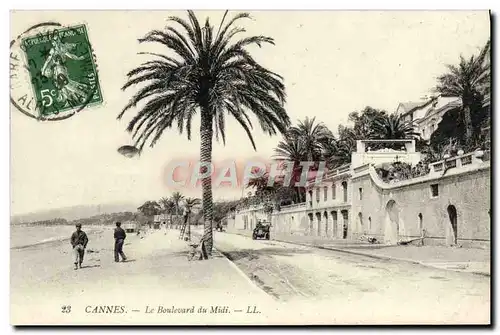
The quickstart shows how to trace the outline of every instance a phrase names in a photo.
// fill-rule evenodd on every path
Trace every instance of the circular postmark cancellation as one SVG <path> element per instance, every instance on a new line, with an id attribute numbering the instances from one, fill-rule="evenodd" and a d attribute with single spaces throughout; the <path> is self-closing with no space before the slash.
<path id="1" fill-rule="evenodd" d="M 55 22 L 44 22 L 30 28 L 13 40 L 10 45 L 10 99 L 12 104 L 24 114 L 38 120 L 53 121 L 67 119 L 83 109 L 88 107 L 102 104 L 103 100 L 99 82 L 96 62 L 85 25 L 64 26 Z"/>

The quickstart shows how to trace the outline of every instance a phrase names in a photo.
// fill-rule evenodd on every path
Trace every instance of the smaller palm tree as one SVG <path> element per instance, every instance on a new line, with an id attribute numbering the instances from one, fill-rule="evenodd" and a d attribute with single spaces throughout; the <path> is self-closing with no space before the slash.
<path id="1" fill-rule="evenodd" d="M 174 192 L 171 197 L 171 198 L 175 205 L 176 214 L 177 218 L 177 223 L 176 227 L 178 230 L 179 226 L 179 222 L 178 220 L 180 207 L 180 203 L 184 197 L 180 192 Z"/>
<path id="2" fill-rule="evenodd" d="M 256 191 L 256 195 L 261 195 L 267 190 L 271 190 L 273 189 L 275 185 L 271 186 L 268 185 L 269 179 L 269 173 L 265 171 L 264 175 L 250 179 L 247 184 L 247 188 L 254 188 Z"/>
<path id="3" fill-rule="evenodd" d="M 363 139 L 353 128 L 347 127 L 340 125 L 338 129 L 339 135 L 338 139 L 332 135 L 326 138 L 321 144 L 323 158 L 325 161 L 329 169 L 334 169 L 351 162 L 351 153 L 356 151 L 356 140 Z"/>
<path id="4" fill-rule="evenodd" d="M 170 218 L 169 222 L 171 228 L 173 227 L 173 223 L 172 218 L 174 212 L 176 208 L 174 201 L 172 199 L 163 197 L 159 201 L 164 213 L 165 214 L 169 214 Z"/>
<path id="5" fill-rule="evenodd" d="M 340 149 L 341 143 L 333 136 L 332 136 L 322 141 L 321 145 L 322 155 L 328 169 L 332 169 L 342 164 L 344 160 L 344 156 Z"/>
<path id="6" fill-rule="evenodd" d="M 307 159 L 307 152 L 304 143 L 300 137 L 289 134 L 285 134 L 282 141 L 279 142 L 277 147 L 274 150 L 274 157 L 281 160 L 291 161 L 295 163 L 298 163 Z"/>
<path id="7" fill-rule="evenodd" d="M 311 161 L 320 159 L 321 153 L 321 149 L 320 145 L 321 141 L 331 133 L 327 127 L 321 122 L 315 123 L 315 117 L 311 118 L 306 117 L 305 121 L 299 121 L 298 125 L 290 128 L 288 135 L 289 136 L 298 138 L 302 143 L 302 145 L 307 154 L 308 161 Z"/>
<path id="8" fill-rule="evenodd" d="M 415 132 L 413 123 L 404 121 L 401 115 L 393 113 L 389 115 L 381 117 L 375 120 L 373 126 L 376 138 L 381 139 L 406 139 L 413 138 L 420 135 L 419 133 Z"/>

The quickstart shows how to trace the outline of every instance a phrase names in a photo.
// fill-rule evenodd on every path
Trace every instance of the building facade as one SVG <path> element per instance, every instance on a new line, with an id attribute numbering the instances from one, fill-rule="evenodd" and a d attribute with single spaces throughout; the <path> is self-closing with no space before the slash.
<path id="1" fill-rule="evenodd" d="M 485 152 L 474 152 L 450 158 L 430 165 L 430 173 L 419 177 L 388 183 L 381 179 L 375 169 L 376 164 L 367 162 L 367 158 L 357 160 L 358 164 L 352 164 L 330 172 L 320 183 L 308 183 L 306 203 L 285 206 L 270 215 L 272 224 L 272 234 L 281 234 L 297 236 L 313 236 L 317 238 L 359 240 L 361 236 L 373 237 L 385 244 L 392 245 L 424 236 L 426 244 L 440 245 L 487 246 L 491 241 L 490 230 L 490 165 L 489 154 Z M 232 224 L 235 229 L 251 231 L 258 220 L 268 220 L 269 216 L 261 207 L 257 206 L 236 212 Z M 387 164 L 396 160 L 399 153 L 393 153 L 393 157 L 386 157 Z M 368 151 L 359 151 L 362 146 L 359 143 L 357 155 L 371 155 Z"/>
<path id="2" fill-rule="evenodd" d="M 396 114 L 401 115 L 401 116 L 405 122 L 413 122 L 415 128 L 415 132 L 419 133 L 424 140 L 429 140 L 432 134 L 437 128 L 442 119 L 444 114 L 449 111 L 454 110 L 458 111 L 462 107 L 461 99 L 456 97 L 444 97 L 439 96 L 427 98 L 419 102 L 408 102 L 399 104 L 396 110 Z"/>

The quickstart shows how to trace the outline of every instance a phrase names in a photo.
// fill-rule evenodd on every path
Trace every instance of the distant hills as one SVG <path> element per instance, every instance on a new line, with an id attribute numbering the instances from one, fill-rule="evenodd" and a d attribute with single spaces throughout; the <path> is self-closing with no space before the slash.
<path id="1" fill-rule="evenodd" d="M 87 218 L 98 215 L 108 213 L 131 212 L 136 212 L 139 205 L 134 203 L 115 203 L 113 204 L 91 205 L 80 205 L 42 211 L 40 211 L 24 214 L 11 216 L 11 225 L 23 224 L 32 222 L 50 220 L 58 218 L 68 220 L 66 221 L 71 221 L 83 218 Z"/>

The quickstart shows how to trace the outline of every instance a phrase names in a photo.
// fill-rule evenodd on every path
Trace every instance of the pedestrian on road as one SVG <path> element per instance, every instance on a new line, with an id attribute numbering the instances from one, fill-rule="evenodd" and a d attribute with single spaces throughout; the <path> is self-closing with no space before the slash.
<path id="1" fill-rule="evenodd" d="M 114 252 L 115 262 L 119 262 L 120 255 L 122 259 L 122 261 L 126 261 L 127 258 L 123 252 L 123 247 L 124 241 L 126 237 L 126 233 L 121 227 L 121 222 L 116 222 L 116 227 L 114 231 L 114 237 L 115 241 Z"/>
<path id="2" fill-rule="evenodd" d="M 81 231 L 82 224 L 76 224 L 76 231 L 72 234 L 71 239 L 71 244 L 73 248 L 74 258 L 74 262 L 75 270 L 82 267 L 82 263 L 84 258 L 85 249 L 88 243 L 88 238 L 85 232 Z"/>

